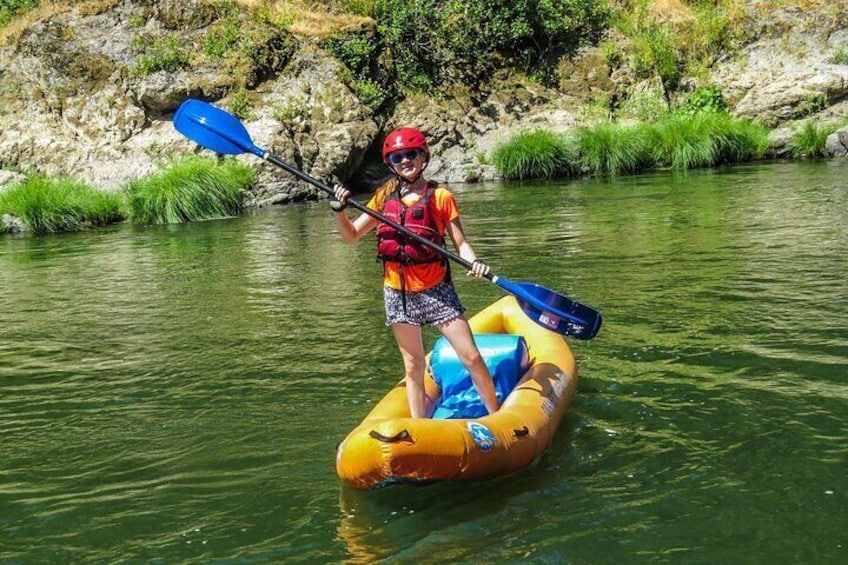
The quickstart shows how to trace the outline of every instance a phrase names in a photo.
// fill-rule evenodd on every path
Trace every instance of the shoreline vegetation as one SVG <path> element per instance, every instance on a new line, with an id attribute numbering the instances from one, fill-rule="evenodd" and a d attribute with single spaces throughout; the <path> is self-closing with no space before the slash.
<path id="1" fill-rule="evenodd" d="M 246 190 L 254 183 L 256 171 L 232 158 L 214 159 L 191 155 L 165 162 L 160 172 L 129 182 L 117 193 L 107 193 L 76 179 L 63 178 L 51 179 L 38 174 L 29 175 L 0 192 L 0 232 L 28 231 L 38 235 L 79 231 L 128 220 L 134 223 L 147 225 L 152 224 L 182 223 L 237 216 L 242 210 Z"/>
<path id="2" fill-rule="evenodd" d="M 530 130 L 518 134 L 495 148 L 490 156 L 480 156 L 494 165 L 505 181 L 593 176 L 613 176 L 662 169 L 684 170 L 763 160 L 770 148 L 767 129 L 752 122 L 733 118 L 724 110 L 691 113 L 675 113 L 658 122 L 629 125 L 613 122 L 577 128 L 573 132 L 559 134 L 543 129 Z M 212 158 L 191 155 L 164 161 L 159 172 L 127 183 L 118 193 L 106 193 L 80 180 L 66 178 L 52 179 L 33 173 L 0 192 L 0 232 L 21 231 L 17 221 L 34 234 L 42 234 L 78 231 L 124 221 L 140 224 L 181 223 L 236 216 L 243 211 L 244 197 L 257 178 L 255 170 L 233 158 Z M 844 122 L 818 123 L 808 121 L 790 138 L 791 158 L 821 158 L 825 156 L 824 144 L 828 135 L 842 126 Z"/>
<path id="3" fill-rule="evenodd" d="M 517 73 L 554 88 L 560 79 L 556 66 L 586 44 L 598 47 L 610 67 L 627 60 L 635 80 L 653 83 L 653 91 L 629 92 L 620 99 L 601 92 L 596 102 L 585 105 L 584 125 L 564 133 L 541 129 L 523 130 L 477 159 L 492 166 L 507 181 L 629 174 L 654 169 L 687 169 L 753 161 L 775 157 L 767 125 L 732 117 L 720 88 L 710 83 L 709 70 L 720 56 L 735 52 L 747 33 L 741 0 L 603 0 L 551 3 L 533 0 L 444 2 L 421 0 L 198 0 L 197 7 L 214 23 L 194 47 L 167 36 L 133 44 L 139 55 L 131 72 L 141 74 L 192 67 L 199 61 L 226 60 L 238 88 L 229 94 L 230 111 L 243 119 L 255 111 L 248 86 L 255 68 L 268 69 L 270 53 L 249 42 L 251 37 L 286 32 L 294 36 L 311 38 L 344 65 L 348 85 L 378 115 L 389 116 L 392 106 L 409 94 L 432 95 L 455 87 L 473 90 L 501 70 Z M 121 221 L 145 224 L 187 222 L 238 215 L 255 177 L 254 169 L 231 158 L 173 157 L 149 177 L 128 182 L 117 193 L 107 194 L 79 179 L 49 179 L 20 163 L 15 171 L 25 177 L 0 191 L 0 232 L 28 231 L 38 234 L 81 230 Z M 9 0 L 0 7 L 0 41 L 15 42 L 31 23 L 75 7 L 81 13 L 100 13 L 116 6 L 118 0 L 76 0 L 60 3 L 33 0 Z M 788 143 L 790 158 L 825 158 L 825 139 L 847 122 L 817 122 L 809 117 L 795 130 Z M 144 19 L 137 14 L 131 24 L 140 27 Z M 244 64 L 247 57 L 263 59 L 252 65 Z M 811 114 L 825 102 L 817 100 L 811 107 Z M 268 43 L 283 49 L 283 40 Z M 253 28 L 263 33 L 242 33 Z"/>

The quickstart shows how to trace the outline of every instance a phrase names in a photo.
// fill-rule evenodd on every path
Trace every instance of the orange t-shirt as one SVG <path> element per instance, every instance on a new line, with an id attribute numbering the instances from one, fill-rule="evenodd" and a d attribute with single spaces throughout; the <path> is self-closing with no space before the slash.
<path id="1" fill-rule="evenodd" d="M 445 277 L 447 270 L 446 264 L 439 262 L 406 265 L 402 268 L 406 291 L 419 291 L 428 289 L 440 283 Z M 448 224 L 459 217 L 459 211 L 452 193 L 439 185 L 433 192 L 430 199 L 433 215 L 439 233 L 443 238 Z M 384 270 L 384 284 L 399 291 L 402 287 L 401 282 L 401 263 L 386 260 Z M 403 197 L 403 203 L 408 206 L 412 205 L 422 197 L 416 193 L 412 193 Z M 371 209 L 382 212 L 381 208 L 375 197 L 368 202 L 367 206 Z"/>

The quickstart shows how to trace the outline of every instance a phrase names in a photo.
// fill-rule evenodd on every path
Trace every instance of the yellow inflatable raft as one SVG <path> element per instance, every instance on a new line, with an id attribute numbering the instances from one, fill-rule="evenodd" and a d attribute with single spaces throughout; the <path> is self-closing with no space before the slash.
<path id="1" fill-rule="evenodd" d="M 558 334 L 541 327 L 525 316 L 515 298 L 507 296 L 492 304 L 469 320 L 475 334 L 515 334 L 523 337 L 529 351 L 530 368 L 521 377 L 497 413 L 473 419 L 410 419 L 406 393 L 403 381 L 389 392 L 339 446 L 337 454 L 337 472 L 345 484 L 358 489 L 373 489 L 395 483 L 446 480 L 483 480 L 510 474 L 527 467 L 546 450 L 560 421 L 576 390 L 577 372 L 574 356 L 563 338 Z M 439 396 L 439 387 L 428 372 L 425 385 L 428 398 Z"/>

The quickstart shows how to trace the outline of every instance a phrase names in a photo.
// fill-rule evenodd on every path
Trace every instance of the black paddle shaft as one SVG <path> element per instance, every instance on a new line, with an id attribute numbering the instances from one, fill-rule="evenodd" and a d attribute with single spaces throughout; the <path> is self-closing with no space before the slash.
<path id="1" fill-rule="evenodd" d="M 398 231 L 424 245 L 440 253 L 470 270 L 473 264 L 456 254 L 411 231 L 405 227 L 393 221 L 381 213 L 371 209 L 354 199 L 349 198 L 346 204 L 392 227 Z M 311 184 L 331 196 L 336 196 L 332 188 L 270 154 L 266 153 L 262 158 L 283 169 L 302 180 Z M 484 276 L 491 281 L 493 276 L 491 271 Z"/>

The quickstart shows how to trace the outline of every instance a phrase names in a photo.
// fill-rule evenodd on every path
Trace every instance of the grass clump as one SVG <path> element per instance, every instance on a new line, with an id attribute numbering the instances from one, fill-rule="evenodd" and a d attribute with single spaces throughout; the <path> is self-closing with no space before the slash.
<path id="1" fill-rule="evenodd" d="M 651 159 L 655 164 L 680 169 L 696 168 L 713 164 L 716 158 L 716 147 L 711 138 L 707 135 L 698 119 L 682 114 L 677 114 L 661 121 L 646 129 L 647 133 L 650 137 Z"/>
<path id="2" fill-rule="evenodd" d="M 655 124 L 648 125 L 653 160 L 656 166 L 667 166 L 679 169 L 706 167 L 721 164 L 750 161 L 762 158 L 770 146 L 767 130 L 746 120 L 735 119 L 723 112 L 702 112 L 694 115 L 676 114 Z"/>
<path id="3" fill-rule="evenodd" d="M 562 177 L 575 173 L 578 169 L 601 175 L 615 175 L 657 168 L 689 169 L 762 159 L 770 147 L 767 130 L 752 122 L 733 118 L 725 112 L 702 111 L 693 115 L 683 112 L 677 112 L 656 122 L 627 126 L 613 122 L 578 128 L 572 137 L 566 139 L 547 132 L 520 134 L 498 147 L 493 154 L 492 161 L 504 177 L 514 179 Z"/>
<path id="4" fill-rule="evenodd" d="M 797 158 L 807 158 L 811 159 L 827 157 L 826 140 L 833 133 L 848 123 L 848 121 L 843 121 L 822 123 L 818 123 L 813 120 L 806 120 L 801 127 L 794 131 L 789 140 L 789 147 L 792 157 Z"/>
<path id="5" fill-rule="evenodd" d="M 215 6 L 219 18 L 206 29 L 200 41 L 200 53 L 192 54 L 190 64 L 195 65 L 211 64 L 230 77 L 234 87 L 253 88 L 262 80 L 281 70 L 294 52 L 295 46 L 286 33 L 269 21 L 269 17 L 264 8 L 256 7 L 241 12 L 237 5 L 224 2 Z"/>
<path id="6" fill-rule="evenodd" d="M 221 162 L 194 156 L 190 156 L 173 160 L 160 172 L 130 183 L 125 187 L 131 220 L 145 224 L 182 223 L 200 220 L 233 216 L 242 210 L 243 191 L 254 182 L 255 174 L 251 168 L 233 159 L 227 159 Z"/>
<path id="7" fill-rule="evenodd" d="M 190 56 L 175 37 L 151 38 L 147 36 L 142 36 L 133 41 L 132 48 L 141 53 L 131 70 L 132 74 L 136 76 L 145 76 L 157 71 L 173 72 L 185 68 L 189 65 Z"/>
<path id="8" fill-rule="evenodd" d="M 832 55 L 829 61 L 831 64 L 840 65 L 848 65 L 848 48 L 844 47 L 839 47 Z"/>
<path id="9" fill-rule="evenodd" d="M 597 174 L 617 175 L 623 173 L 634 172 L 649 166 L 650 162 L 649 138 L 644 126 L 626 127 L 616 123 L 603 123 L 596 126 L 577 128 L 577 144 L 579 156 L 584 167 Z"/>
<path id="10" fill-rule="evenodd" d="M 56 233 L 78 231 L 123 220 L 126 216 L 123 198 L 118 194 L 108 194 L 80 181 L 72 179 L 50 179 L 35 174 L 0 193 L 0 215 L 7 214 L 18 218 L 28 229 L 37 234 Z"/>
<path id="11" fill-rule="evenodd" d="M 573 149 L 564 137 L 547 130 L 542 129 L 521 133 L 495 148 L 491 158 L 494 165 L 504 178 L 509 179 L 552 178 L 566 176 L 574 173 L 574 153 Z"/>
<path id="12" fill-rule="evenodd" d="M 620 0 L 614 3 L 616 7 L 612 17 L 612 25 L 628 39 L 622 43 L 617 57 L 629 59 L 637 76 L 643 79 L 659 77 L 666 91 L 675 90 L 683 76 L 705 74 L 704 70 L 710 68 L 719 56 L 733 44 L 736 36 L 740 33 L 743 16 L 742 3 L 738 0 Z"/>

